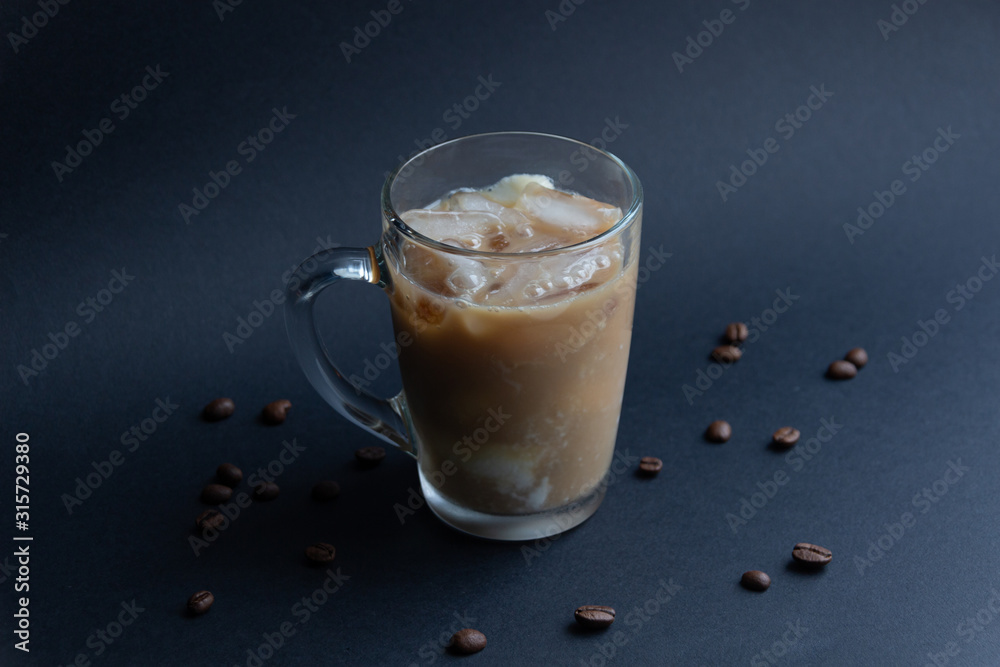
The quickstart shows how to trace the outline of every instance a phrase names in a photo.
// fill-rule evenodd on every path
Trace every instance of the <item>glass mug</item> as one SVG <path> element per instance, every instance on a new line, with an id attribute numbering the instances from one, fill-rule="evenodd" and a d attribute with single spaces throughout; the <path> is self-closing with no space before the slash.
<path id="1" fill-rule="evenodd" d="M 313 256 L 299 267 L 287 293 L 286 323 L 292 348 L 312 386 L 345 418 L 416 458 L 422 491 L 429 507 L 447 524 L 472 535 L 501 540 L 534 540 L 566 531 L 590 517 L 603 500 L 618 427 L 629 352 L 635 297 L 642 209 L 642 188 L 634 172 L 615 156 L 571 139 L 538 133 L 502 132 L 469 136 L 442 143 L 417 154 L 389 175 L 381 193 L 382 235 L 377 244 L 366 248 L 334 248 Z M 427 238 L 404 224 L 399 213 L 426 206 L 459 188 L 484 188 L 511 174 L 548 175 L 558 187 L 620 208 L 624 216 L 608 230 L 589 240 L 549 250 L 518 253 L 487 252 L 455 247 Z M 403 390 L 387 400 L 373 395 L 337 370 L 321 340 L 313 318 L 313 301 L 322 290 L 344 280 L 364 281 L 381 287 L 389 297 Z M 477 289 L 508 290 L 507 306 L 485 305 L 468 297 Z"/>

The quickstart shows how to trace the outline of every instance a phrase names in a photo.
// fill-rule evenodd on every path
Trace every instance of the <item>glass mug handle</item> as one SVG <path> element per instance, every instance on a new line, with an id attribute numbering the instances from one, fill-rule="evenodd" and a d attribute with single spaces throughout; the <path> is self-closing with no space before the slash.
<path id="1" fill-rule="evenodd" d="M 386 399 L 375 396 L 357 385 L 342 374 L 332 361 L 317 329 L 313 310 L 316 298 L 325 288 L 345 280 L 365 281 L 383 288 L 386 284 L 383 280 L 384 266 L 380 261 L 380 249 L 370 246 L 366 248 L 335 248 L 319 252 L 303 262 L 296 270 L 286 291 L 285 321 L 289 339 L 298 361 L 310 382 L 320 395 L 345 418 L 385 441 L 409 453 L 414 454 L 403 418 L 404 410 L 402 394 Z M 316 263 L 316 269 L 307 270 L 306 265 Z"/>

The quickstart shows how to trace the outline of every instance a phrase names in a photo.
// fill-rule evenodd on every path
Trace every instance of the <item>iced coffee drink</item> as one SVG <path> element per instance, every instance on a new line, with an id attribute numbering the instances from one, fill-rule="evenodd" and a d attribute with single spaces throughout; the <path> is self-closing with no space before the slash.
<path id="1" fill-rule="evenodd" d="M 613 227 L 624 215 L 620 208 L 557 188 L 548 177 L 516 174 L 488 188 L 442 193 L 442 199 L 399 215 L 412 230 L 441 243 L 436 246 L 404 240 L 387 258 L 394 266 L 390 295 L 410 428 L 416 439 L 421 478 L 442 496 L 460 506 L 488 514 L 520 515 L 564 507 L 594 492 L 607 470 L 613 454 L 629 352 L 636 281 L 636 248 L 625 248 L 621 234 L 585 244 Z"/>

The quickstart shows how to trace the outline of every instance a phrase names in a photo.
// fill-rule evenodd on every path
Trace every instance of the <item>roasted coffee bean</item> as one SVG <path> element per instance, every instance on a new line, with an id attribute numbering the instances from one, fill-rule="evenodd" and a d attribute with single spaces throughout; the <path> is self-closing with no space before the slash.
<path id="1" fill-rule="evenodd" d="M 207 421 L 219 421 L 232 415 L 235 409 L 234 402 L 229 398 L 217 398 L 204 407 L 202 413 L 203 418 Z"/>
<path id="2" fill-rule="evenodd" d="M 308 559 L 315 563 L 328 563 L 334 560 L 336 552 L 335 546 L 326 543 L 317 543 L 310 546 L 305 549 L 305 554 Z"/>
<path id="3" fill-rule="evenodd" d="M 733 363 L 739 360 L 742 356 L 742 350 L 739 348 L 732 345 L 721 345 L 714 349 L 711 356 L 716 361 L 720 363 Z"/>
<path id="4" fill-rule="evenodd" d="M 386 454 L 385 449 L 379 446 L 369 446 L 356 450 L 355 455 L 357 460 L 362 467 L 369 468 L 376 466 L 384 459 Z"/>
<path id="5" fill-rule="evenodd" d="M 207 504 L 219 505 L 229 500 L 232 495 L 232 488 L 219 484 L 208 484 L 202 489 L 201 498 Z"/>
<path id="6" fill-rule="evenodd" d="M 726 339 L 733 343 L 739 343 L 745 341 L 748 336 L 748 328 L 743 322 L 733 322 L 728 325 L 726 329 L 725 336 Z"/>
<path id="7" fill-rule="evenodd" d="M 326 501 L 334 499 L 338 497 L 340 493 L 340 487 L 337 482 L 328 480 L 322 480 L 312 487 L 312 499 L 319 501 Z"/>
<path id="8" fill-rule="evenodd" d="M 741 584 L 747 589 L 755 591 L 765 591 L 770 586 L 771 582 L 770 577 L 764 572 L 756 570 L 752 570 L 744 573 L 741 579 Z"/>
<path id="9" fill-rule="evenodd" d="M 800 431 L 790 426 L 786 426 L 780 428 L 773 433 L 772 440 L 775 445 L 784 448 L 789 448 L 794 446 L 800 439 Z"/>
<path id="10" fill-rule="evenodd" d="M 262 417 L 265 423 L 273 425 L 281 424 L 285 421 L 288 412 L 292 405 L 287 399 L 281 399 L 272 402 L 265 406 L 262 412 Z"/>
<path id="11" fill-rule="evenodd" d="M 487 641 L 485 635 L 477 630 L 468 628 L 457 631 L 451 638 L 450 647 L 454 652 L 462 654 L 471 654 L 479 652 L 485 648 Z"/>
<path id="12" fill-rule="evenodd" d="M 721 420 L 716 420 L 711 423 L 706 431 L 705 436 L 709 441 L 720 443 L 724 443 L 728 441 L 733 433 L 731 427 L 728 422 Z"/>
<path id="13" fill-rule="evenodd" d="M 199 529 L 203 531 L 210 530 L 218 530 L 226 521 L 226 517 L 214 509 L 210 509 L 203 512 L 197 517 L 196 522 Z"/>
<path id="14" fill-rule="evenodd" d="M 608 628 L 615 621 L 616 611 L 611 607 L 598 605 L 585 605 L 576 609 L 574 613 L 574 618 L 579 625 L 589 630 L 596 630 Z"/>
<path id="15" fill-rule="evenodd" d="M 858 369 L 864 367 L 868 362 L 868 356 L 866 352 L 863 348 L 852 348 L 845 356 L 845 360 L 853 364 Z"/>
<path id="16" fill-rule="evenodd" d="M 200 615 L 205 613 L 210 609 L 214 602 L 214 595 L 207 590 L 203 590 L 196 593 L 190 597 L 187 603 L 187 607 L 190 613 L 196 615 Z"/>
<path id="17" fill-rule="evenodd" d="M 216 476 L 219 481 L 226 486 L 233 487 L 237 486 L 243 480 L 243 473 L 240 468 L 230 463 L 223 463 L 216 469 Z"/>
<path id="18" fill-rule="evenodd" d="M 830 379 L 841 380 L 854 378 L 857 374 L 857 367 L 849 361 L 843 360 L 838 360 L 831 363 L 828 369 L 827 374 Z"/>
<path id="19" fill-rule="evenodd" d="M 252 496 L 255 501 L 262 502 L 270 501 L 276 499 L 280 492 L 279 486 L 272 482 L 262 482 L 262 483 L 254 487 Z"/>
<path id="20" fill-rule="evenodd" d="M 662 470 L 663 464 L 662 460 L 656 457 L 646 456 L 648 457 L 642 457 L 639 464 L 639 469 L 640 473 L 646 476 L 654 476 Z"/>
<path id="21" fill-rule="evenodd" d="M 823 547 L 808 543 L 799 543 L 794 546 L 792 554 L 794 560 L 802 564 L 813 566 L 824 566 L 832 560 L 832 552 Z"/>

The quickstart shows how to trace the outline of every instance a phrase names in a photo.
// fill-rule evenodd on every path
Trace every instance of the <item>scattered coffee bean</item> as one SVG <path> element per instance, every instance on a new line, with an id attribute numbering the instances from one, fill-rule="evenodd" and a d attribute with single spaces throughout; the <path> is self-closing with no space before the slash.
<path id="1" fill-rule="evenodd" d="M 711 355 L 714 360 L 721 363 L 733 363 L 739 360 L 742 356 L 742 350 L 739 348 L 732 345 L 722 345 L 715 348 Z"/>
<path id="2" fill-rule="evenodd" d="M 663 465 L 662 460 L 656 457 L 646 456 L 648 457 L 642 457 L 639 464 L 639 472 L 646 476 L 654 476 L 662 470 Z"/>
<path id="3" fill-rule="evenodd" d="M 610 626 L 614 622 L 616 614 L 615 610 L 611 607 L 598 605 L 585 605 L 576 609 L 574 613 L 574 618 L 579 625 L 589 630 L 595 630 L 604 629 Z"/>
<path id="4" fill-rule="evenodd" d="M 202 489 L 201 498 L 207 504 L 219 505 L 229 500 L 232 495 L 232 488 L 219 484 L 208 484 Z"/>
<path id="5" fill-rule="evenodd" d="M 315 563 L 328 563 L 334 560 L 336 552 L 335 546 L 326 543 L 317 543 L 310 546 L 305 549 L 305 554 L 308 559 Z"/>
<path id="6" fill-rule="evenodd" d="M 844 360 L 838 360 L 831 363 L 828 369 L 827 374 L 830 379 L 841 380 L 854 378 L 857 374 L 857 367 L 851 362 Z"/>
<path id="7" fill-rule="evenodd" d="M 312 499 L 319 501 L 326 501 L 334 499 L 338 497 L 340 493 L 340 486 L 336 481 L 324 480 L 317 483 L 312 489 Z"/>
<path id="8" fill-rule="evenodd" d="M 262 417 L 265 423 L 273 425 L 281 424 L 285 421 L 288 412 L 292 405 L 287 399 L 281 399 L 272 402 L 265 406 L 262 412 Z"/>
<path id="9" fill-rule="evenodd" d="M 733 343 L 739 343 L 745 341 L 748 336 L 748 328 L 743 322 L 733 322 L 727 326 L 725 334 L 726 339 Z"/>
<path id="10" fill-rule="evenodd" d="M 720 443 L 725 443 L 730 439 L 732 432 L 731 426 L 728 422 L 721 420 L 716 420 L 711 423 L 706 431 L 705 436 L 709 441 Z"/>
<path id="11" fill-rule="evenodd" d="M 792 554 L 794 560 L 805 565 L 816 566 L 822 566 L 828 564 L 832 559 L 832 552 L 823 547 L 808 543 L 799 543 L 794 546 Z"/>
<path id="12" fill-rule="evenodd" d="M 853 364 L 858 369 L 864 367 L 868 362 L 868 356 L 866 352 L 863 348 L 852 348 L 845 356 L 845 360 Z"/>
<path id="13" fill-rule="evenodd" d="M 198 528 L 204 532 L 210 529 L 217 530 L 225 523 L 226 519 L 221 513 L 213 509 L 210 509 L 203 512 L 197 517 L 196 522 Z"/>
<path id="14" fill-rule="evenodd" d="M 276 499 L 280 492 L 279 486 L 272 482 L 264 482 L 254 487 L 252 496 L 255 501 L 262 502 L 270 501 Z"/>
<path id="15" fill-rule="evenodd" d="M 214 602 L 214 595 L 206 590 L 202 590 L 192 595 L 187 602 L 187 607 L 190 613 L 196 615 L 200 615 L 206 613 L 210 609 Z"/>
<path id="16" fill-rule="evenodd" d="M 243 480 L 243 474 L 240 468 L 230 463 L 223 463 L 216 469 L 216 476 L 219 481 L 226 486 L 233 487 L 237 486 Z"/>
<path id="17" fill-rule="evenodd" d="M 385 457 L 386 453 L 384 448 L 379 446 L 369 446 L 356 450 L 355 455 L 357 460 L 363 467 L 368 468 L 374 467 L 380 463 Z"/>
<path id="18" fill-rule="evenodd" d="M 801 435 L 799 430 L 789 426 L 785 426 L 778 429 L 772 436 L 772 440 L 775 445 L 784 448 L 792 448 L 799 440 Z"/>
<path id="19" fill-rule="evenodd" d="M 451 638 L 450 647 L 454 652 L 462 654 L 471 654 L 479 652 L 485 648 L 487 641 L 486 636 L 477 630 L 468 628 L 457 631 Z"/>
<path id="20" fill-rule="evenodd" d="M 747 589 L 755 591 L 764 591 L 768 589 L 771 583 L 770 577 L 764 572 L 756 570 L 752 570 L 744 573 L 741 579 L 741 584 Z"/>
<path id="21" fill-rule="evenodd" d="M 234 402 L 229 398 L 217 398 L 209 403 L 203 408 L 202 415 L 205 420 L 213 422 L 222 420 L 232 415 L 235 409 Z"/>

